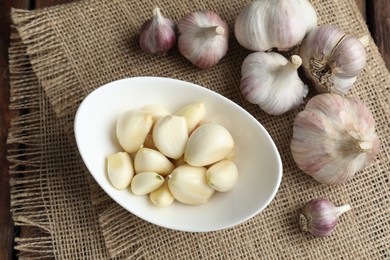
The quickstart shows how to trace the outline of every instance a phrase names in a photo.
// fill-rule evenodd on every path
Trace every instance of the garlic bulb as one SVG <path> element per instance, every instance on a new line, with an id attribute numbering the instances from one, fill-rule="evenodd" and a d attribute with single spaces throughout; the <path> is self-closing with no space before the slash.
<path id="1" fill-rule="evenodd" d="M 293 158 L 300 169 L 321 183 L 334 185 L 345 182 L 352 178 L 356 172 L 361 170 L 370 164 L 376 157 L 380 148 L 380 142 L 375 130 L 375 121 L 369 109 L 365 106 L 363 102 L 356 98 L 345 98 L 336 94 L 330 93 L 320 94 L 310 99 L 303 111 L 298 114 L 293 123 L 293 134 L 291 144 L 291 150 Z"/>
<path id="2" fill-rule="evenodd" d="M 178 47 L 181 54 L 196 66 L 203 69 L 210 68 L 217 64 L 222 57 L 224 57 L 228 49 L 228 25 L 214 12 L 206 10 L 207 11 L 200 11 L 188 14 L 181 18 L 178 24 L 178 27 L 180 34 L 178 41 Z"/>
<path id="3" fill-rule="evenodd" d="M 176 115 L 185 117 L 186 119 L 188 131 L 190 133 L 199 125 L 205 114 L 205 107 L 203 103 L 201 102 L 196 102 L 187 105 L 178 110 L 175 114 Z"/>
<path id="4" fill-rule="evenodd" d="M 188 138 L 188 132 L 186 120 L 185 118 L 180 116 L 168 115 L 163 118 L 159 119 L 153 129 L 153 140 L 155 145 L 161 153 L 168 157 L 173 159 L 177 159 L 183 155 L 186 145 Z"/>
<path id="5" fill-rule="evenodd" d="M 134 195 L 145 195 L 150 193 L 156 190 L 164 184 L 164 177 L 154 172 L 143 172 L 135 175 L 132 180 L 130 186 L 132 191 Z"/>
<path id="6" fill-rule="evenodd" d="M 174 198 L 169 189 L 167 180 L 165 180 L 164 184 L 156 190 L 152 192 L 151 192 L 149 197 L 153 204 L 159 207 L 165 207 L 170 205 L 174 202 Z"/>
<path id="7" fill-rule="evenodd" d="M 265 51 L 274 48 L 281 50 L 287 50 L 299 44 L 307 33 L 317 26 L 317 16 L 314 8 L 308 0 L 257 0 L 250 3 L 241 11 L 236 20 L 234 30 L 237 41 L 244 47 L 253 51 Z"/>
<path id="8" fill-rule="evenodd" d="M 289 61 L 279 53 L 271 52 L 255 52 L 246 57 L 242 65 L 242 75 L 240 87 L 243 96 L 251 103 L 259 105 L 262 110 L 271 115 L 279 115 L 284 113 L 301 104 L 308 93 L 308 88 L 299 77 L 297 70 L 302 62 L 301 58 L 294 54 Z"/>
<path id="9" fill-rule="evenodd" d="M 310 200 L 306 203 L 304 207 L 302 212 L 299 217 L 299 225 L 302 231 L 308 232 L 317 237 L 322 237 L 329 236 L 337 225 L 338 219 L 340 215 L 351 209 L 351 208 L 348 204 L 340 207 L 335 207 L 333 203 L 328 200 L 324 198 L 318 198 Z"/>
<path id="10" fill-rule="evenodd" d="M 160 53 L 164 53 L 172 48 L 176 41 L 175 27 L 175 23 L 173 20 L 163 17 L 158 7 L 153 8 L 153 18 L 147 21 L 141 26 L 140 33 L 140 46 L 142 50 L 146 53 L 153 54 Z"/>
<path id="11" fill-rule="evenodd" d="M 109 179 L 111 183 L 116 189 L 120 190 L 126 188 L 130 183 L 134 175 L 134 171 L 132 162 L 131 158 L 128 153 L 124 152 L 117 152 L 119 153 L 112 154 L 107 157 L 107 171 Z"/>
<path id="12" fill-rule="evenodd" d="M 310 32 L 308 36 L 303 41 L 298 54 L 302 57 L 305 75 L 311 80 L 316 88 L 318 92 L 331 92 L 342 95 L 348 92 L 365 66 L 366 62 L 366 52 L 363 44 L 356 38 L 350 35 L 345 34 L 341 29 L 331 25 L 322 25 Z M 367 37 L 363 37 L 363 42 L 366 42 Z"/>
<path id="13" fill-rule="evenodd" d="M 136 109 L 132 109 L 123 113 L 119 118 L 116 125 L 116 135 L 119 142 L 121 146 L 126 152 L 131 153 L 136 152 L 143 144 L 149 132 L 152 127 L 153 121 L 151 115 L 143 111 Z"/>
<path id="14" fill-rule="evenodd" d="M 230 154 L 234 147 L 234 142 L 233 138 L 229 132 L 226 128 L 218 124 L 214 123 L 206 123 L 196 128 L 190 136 L 187 143 L 185 150 L 184 156 L 187 163 L 193 166 L 204 166 L 212 164 L 224 158 L 229 154 Z"/>
<path id="15" fill-rule="evenodd" d="M 184 164 L 174 169 L 169 177 L 168 184 L 169 189 L 172 194 L 174 198 L 182 203 L 192 205 L 197 205 L 205 203 L 210 199 L 214 192 L 214 190 L 207 184 L 206 179 L 206 167 L 197 167 L 191 166 L 187 164 Z"/>
<path id="16" fill-rule="evenodd" d="M 210 168 L 208 168 L 206 173 L 207 183 L 214 189 L 221 192 L 225 192 L 231 190 L 235 185 L 238 179 L 238 170 L 236 165 L 233 161 L 227 160 L 222 160 L 212 165 Z"/>
<path id="17" fill-rule="evenodd" d="M 163 176 L 169 175 L 174 168 L 173 163 L 166 157 L 161 153 L 159 151 L 143 147 L 136 152 L 134 159 L 134 168 L 136 173 L 145 172 L 149 172 L 149 171 L 157 173 Z"/>

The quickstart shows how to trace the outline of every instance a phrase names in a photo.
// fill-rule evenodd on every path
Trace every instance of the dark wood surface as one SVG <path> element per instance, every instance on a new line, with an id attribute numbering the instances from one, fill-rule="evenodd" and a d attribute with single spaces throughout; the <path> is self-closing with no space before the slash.
<path id="1" fill-rule="evenodd" d="M 0 86 L 0 149 L 0 260 L 16 259 L 16 253 L 13 249 L 15 235 L 22 236 L 29 233 L 29 228 L 14 228 L 10 211 L 10 193 L 8 167 L 8 163 L 6 159 L 6 153 L 7 149 L 6 140 L 11 119 L 16 116 L 17 112 L 9 110 L 9 82 L 8 59 L 7 50 L 9 46 L 10 22 L 10 11 L 11 7 L 27 9 L 35 9 L 73 1 L 73 0 L 0 0 L 0 71 L 1 75 Z M 355 0 L 370 30 L 372 36 L 380 51 L 388 69 L 390 68 L 390 0 Z"/>

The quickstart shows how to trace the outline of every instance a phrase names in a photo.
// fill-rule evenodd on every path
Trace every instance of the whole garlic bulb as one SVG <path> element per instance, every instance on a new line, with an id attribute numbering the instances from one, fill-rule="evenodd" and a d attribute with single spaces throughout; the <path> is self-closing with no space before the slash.
<path id="1" fill-rule="evenodd" d="M 333 185 L 345 182 L 352 178 L 356 172 L 361 170 L 367 166 L 374 160 L 378 153 L 380 148 L 380 142 L 375 130 L 375 121 L 369 109 L 365 106 L 363 102 L 356 98 L 345 98 L 339 95 L 331 93 L 320 94 L 310 99 L 303 111 L 298 114 L 293 123 L 293 134 L 291 144 L 291 150 L 293 158 L 300 169 L 321 183 Z"/>
<path id="2" fill-rule="evenodd" d="M 290 59 L 290 61 L 280 54 L 273 52 L 255 52 L 246 57 L 242 65 L 241 71 L 242 75 L 240 87 L 243 96 L 251 103 L 259 105 L 262 110 L 271 115 L 280 115 L 301 104 L 308 93 L 308 88 L 299 77 L 297 70 L 302 62 L 301 58 L 294 54 Z"/>
<path id="3" fill-rule="evenodd" d="M 311 31 L 307 37 L 303 41 L 300 47 L 299 54 L 303 61 L 303 67 L 305 74 L 313 83 L 318 92 L 330 92 L 343 95 L 349 91 L 358 76 L 364 68 L 366 63 L 366 52 L 363 43 L 358 39 L 350 35 L 345 34 L 341 29 L 331 25 L 323 25 Z"/>
<path id="4" fill-rule="evenodd" d="M 244 47 L 253 51 L 265 51 L 274 48 L 281 50 L 287 50 L 299 44 L 307 33 L 317 26 L 317 16 L 314 8 L 308 0 L 258 0 L 250 3 L 244 8 L 238 16 L 235 22 L 235 26 L 234 30 L 237 41 Z"/>
<path id="5" fill-rule="evenodd" d="M 219 15 L 214 12 L 206 10 L 207 11 L 200 11 L 188 14 L 181 18 L 178 24 L 178 27 L 180 34 L 178 41 L 178 47 L 181 54 L 195 65 L 198 67 L 203 69 L 210 68 L 217 64 L 222 57 L 224 57 L 228 49 L 228 39 L 229 35 L 227 23 L 222 20 Z"/>

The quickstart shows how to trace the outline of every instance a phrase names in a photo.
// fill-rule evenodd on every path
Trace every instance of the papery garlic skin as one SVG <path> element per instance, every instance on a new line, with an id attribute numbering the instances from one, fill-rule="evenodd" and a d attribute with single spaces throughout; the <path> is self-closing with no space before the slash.
<path id="1" fill-rule="evenodd" d="M 351 209 L 350 205 L 347 204 L 339 207 L 334 206 L 334 204 L 328 200 L 324 198 L 318 198 L 308 201 L 304 206 L 302 212 L 299 217 L 299 225 L 302 231 L 308 232 L 315 236 L 320 237 L 330 236 L 336 226 L 340 215 Z"/>
<path id="2" fill-rule="evenodd" d="M 185 160 L 189 165 L 196 166 L 204 166 L 212 164 L 224 158 L 231 153 L 234 147 L 234 142 L 233 138 L 229 132 L 226 128 L 218 124 L 214 123 L 206 123 L 196 128 L 190 136 L 187 143 L 185 150 L 184 156 Z"/>
<path id="3" fill-rule="evenodd" d="M 145 172 L 154 172 L 159 174 L 163 176 L 169 175 L 174 168 L 173 163 L 159 151 L 143 147 L 141 147 L 135 155 L 134 162 L 134 168 L 136 173 Z"/>
<path id="4" fill-rule="evenodd" d="M 134 195 L 145 195 L 150 193 L 156 190 L 164 184 L 164 177 L 154 172 L 143 172 L 135 175 L 132 179 L 130 186 L 132 191 Z"/>
<path id="5" fill-rule="evenodd" d="M 168 184 L 169 189 L 174 197 L 174 198 L 182 203 L 192 205 L 198 205 L 206 203 L 210 199 L 214 192 L 214 190 L 207 184 L 206 179 L 206 167 L 199 167 L 191 166 L 187 164 L 184 164 L 174 169 L 169 177 Z"/>
<path id="6" fill-rule="evenodd" d="M 234 187 L 237 182 L 238 178 L 238 170 L 236 165 L 233 161 L 227 160 L 222 160 L 212 165 L 210 168 L 208 168 L 206 173 L 207 183 L 214 189 L 220 192 L 225 192 L 230 191 Z"/>
<path id="7" fill-rule="evenodd" d="M 234 30 L 237 41 L 244 47 L 253 51 L 265 51 L 274 48 L 281 50 L 287 50 L 299 44 L 308 32 L 309 32 L 317 26 L 317 16 L 315 10 L 309 1 L 305 0 L 257 0 L 250 3 L 242 10 L 236 19 Z"/>
<path id="8" fill-rule="evenodd" d="M 362 101 L 356 98 L 345 98 L 339 95 L 331 93 L 320 94 L 310 99 L 303 111 L 298 114 L 293 123 L 293 134 L 291 144 L 291 150 L 293 158 L 297 165 L 302 171 L 311 176 L 317 181 L 321 183 L 333 185 L 343 183 L 351 179 L 356 173 L 369 165 L 376 157 L 380 148 L 380 142 L 375 130 L 375 122 L 371 113 Z"/>
<path id="9" fill-rule="evenodd" d="M 152 192 L 151 192 L 149 197 L 153 204 L 159 207 L 165 207 L 170 205 L 174 202 L 174 198 L 169 189 L 167 180 L 165 180 L 164 184 L 156 190 Z"/>
<path id="10" fill-rule="evenodd" d="M 278 53 L 272 52 L 255 52 L 246 57 L 242 65 L 241 72 L 242 76 L 240 86 L 241 94 L 251 103 L 259 105 L 262 110 L 271 115 L 280 115 L 296 107 L 302 103 L 308 92 L 308 88 L 300 78 L 297 71 L 302 62 L 301 58 L 294 54 L 289 61 L 285 57 Z"/>
<path id="11" fill-rule="evenodd" d="M 228 42 L 229 32 L 227 23 L 221 19 L 219 15 L 212 11 L 205 10 L 192 13 L 190 13 L 181 18 L 178 24 L 180 35 L 178 39 L 178 47 L 181 54 L 199 68 L 205 69 L 213 67 L 215 65 L 224 57 L 228 50 Z"/>
<path id="12" fill-rule="evenodd" d="M 366 63 L 366 53 L 364 45 L 356 38 L 347 34 L 343 31 L 335 26 L 331 25 L 323 25 L 311 31 L 307 37 L 303 41 L 300 47 L 299 54 L 303 61 L 303 66 L 305 74 L 313 83 L 317 91 L 321 93 L 330 92 L 342 95 L 346 94 L 350 89 L 357 78 L 364 68 Z"/>
<path id="13" fill-rule="evenodd" d="M 111 183 L 116 189 L 121 190 L 126 188 L 130 183 L 134 175 L 134 170 L 131 157 L 128 153 L 124 152 L 117 152 L 119 153 L 112 154 L 107 157 L 107 172 L 109 179 Z"/>
<path id="14" fill-rule="evenodd" d="M 140 46 L 142 50 L 146 53 L 150 54 L 165 53 L 173 47 L 176 42 L 175 23 L 173 20 L 163 17 L 158 7 L 153 8 L 153 18 L 147 21 L 141 26 L 140 33 Z"/>
<path id="15" fill-rule="evenodd" d="M 143 111 L 136 109 L 132 109 L 125 112 L 121 115 L 117 121 L 116 128 L 116 135 L 119 142 L 121 146 L 126 152 L 131 153 L 136 152 L 143 144 L 149 132 L 152 127 L 153 121 L 151 115 Z"/>

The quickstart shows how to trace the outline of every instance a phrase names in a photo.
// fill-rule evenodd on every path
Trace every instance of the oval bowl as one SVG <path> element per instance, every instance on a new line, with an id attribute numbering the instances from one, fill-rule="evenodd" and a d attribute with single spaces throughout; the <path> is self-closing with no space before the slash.
<path id="1" fill-rule="evenodd" d="M 264 127 L 252 116 L 237 104 L 217 93 L 204 87 L 183 81 L 168 78 L 150 77 L 135 77 L 115 81 L 98 88 L 92 92 L 83 100 L 78 109 L 75 117 L 74 128 L 75 138 L 79 152 L 86 166 L 96 181 L 109 196 L 124 208 L 136 216 L 156 225 L 175 230 L 195 232 L 206 232 L 232 227 L 249 219 L 262 211 L 273 199 L 280 185 L 282 177 L 282 162 L 278 151 L 272 139 Z M 150 201 L 148 196 L 134 196 L 129 189 L 119 191 L 110 184 L 106 169 L 106 156 L 119 151 L 123 151 L 116 140 L 115 131 L 116 120 L 125 111 L 132 108 L 139 108 L 147 105 L 158 104 L 166 107 L 172 112 L 187 104 L 198 101 L 205 103 L 206 113 L 204 121 L 211 121 L 222 125 L 227 128 L 234 138 L 236 154 L 235 161 L 239 171 L 239 179 L 233 190 L 225 193 L 216 192 L 207 204 L 196 206 L 185 205 L 175 201 L 171 206 L 161 208 L 154 206 Z"/>

